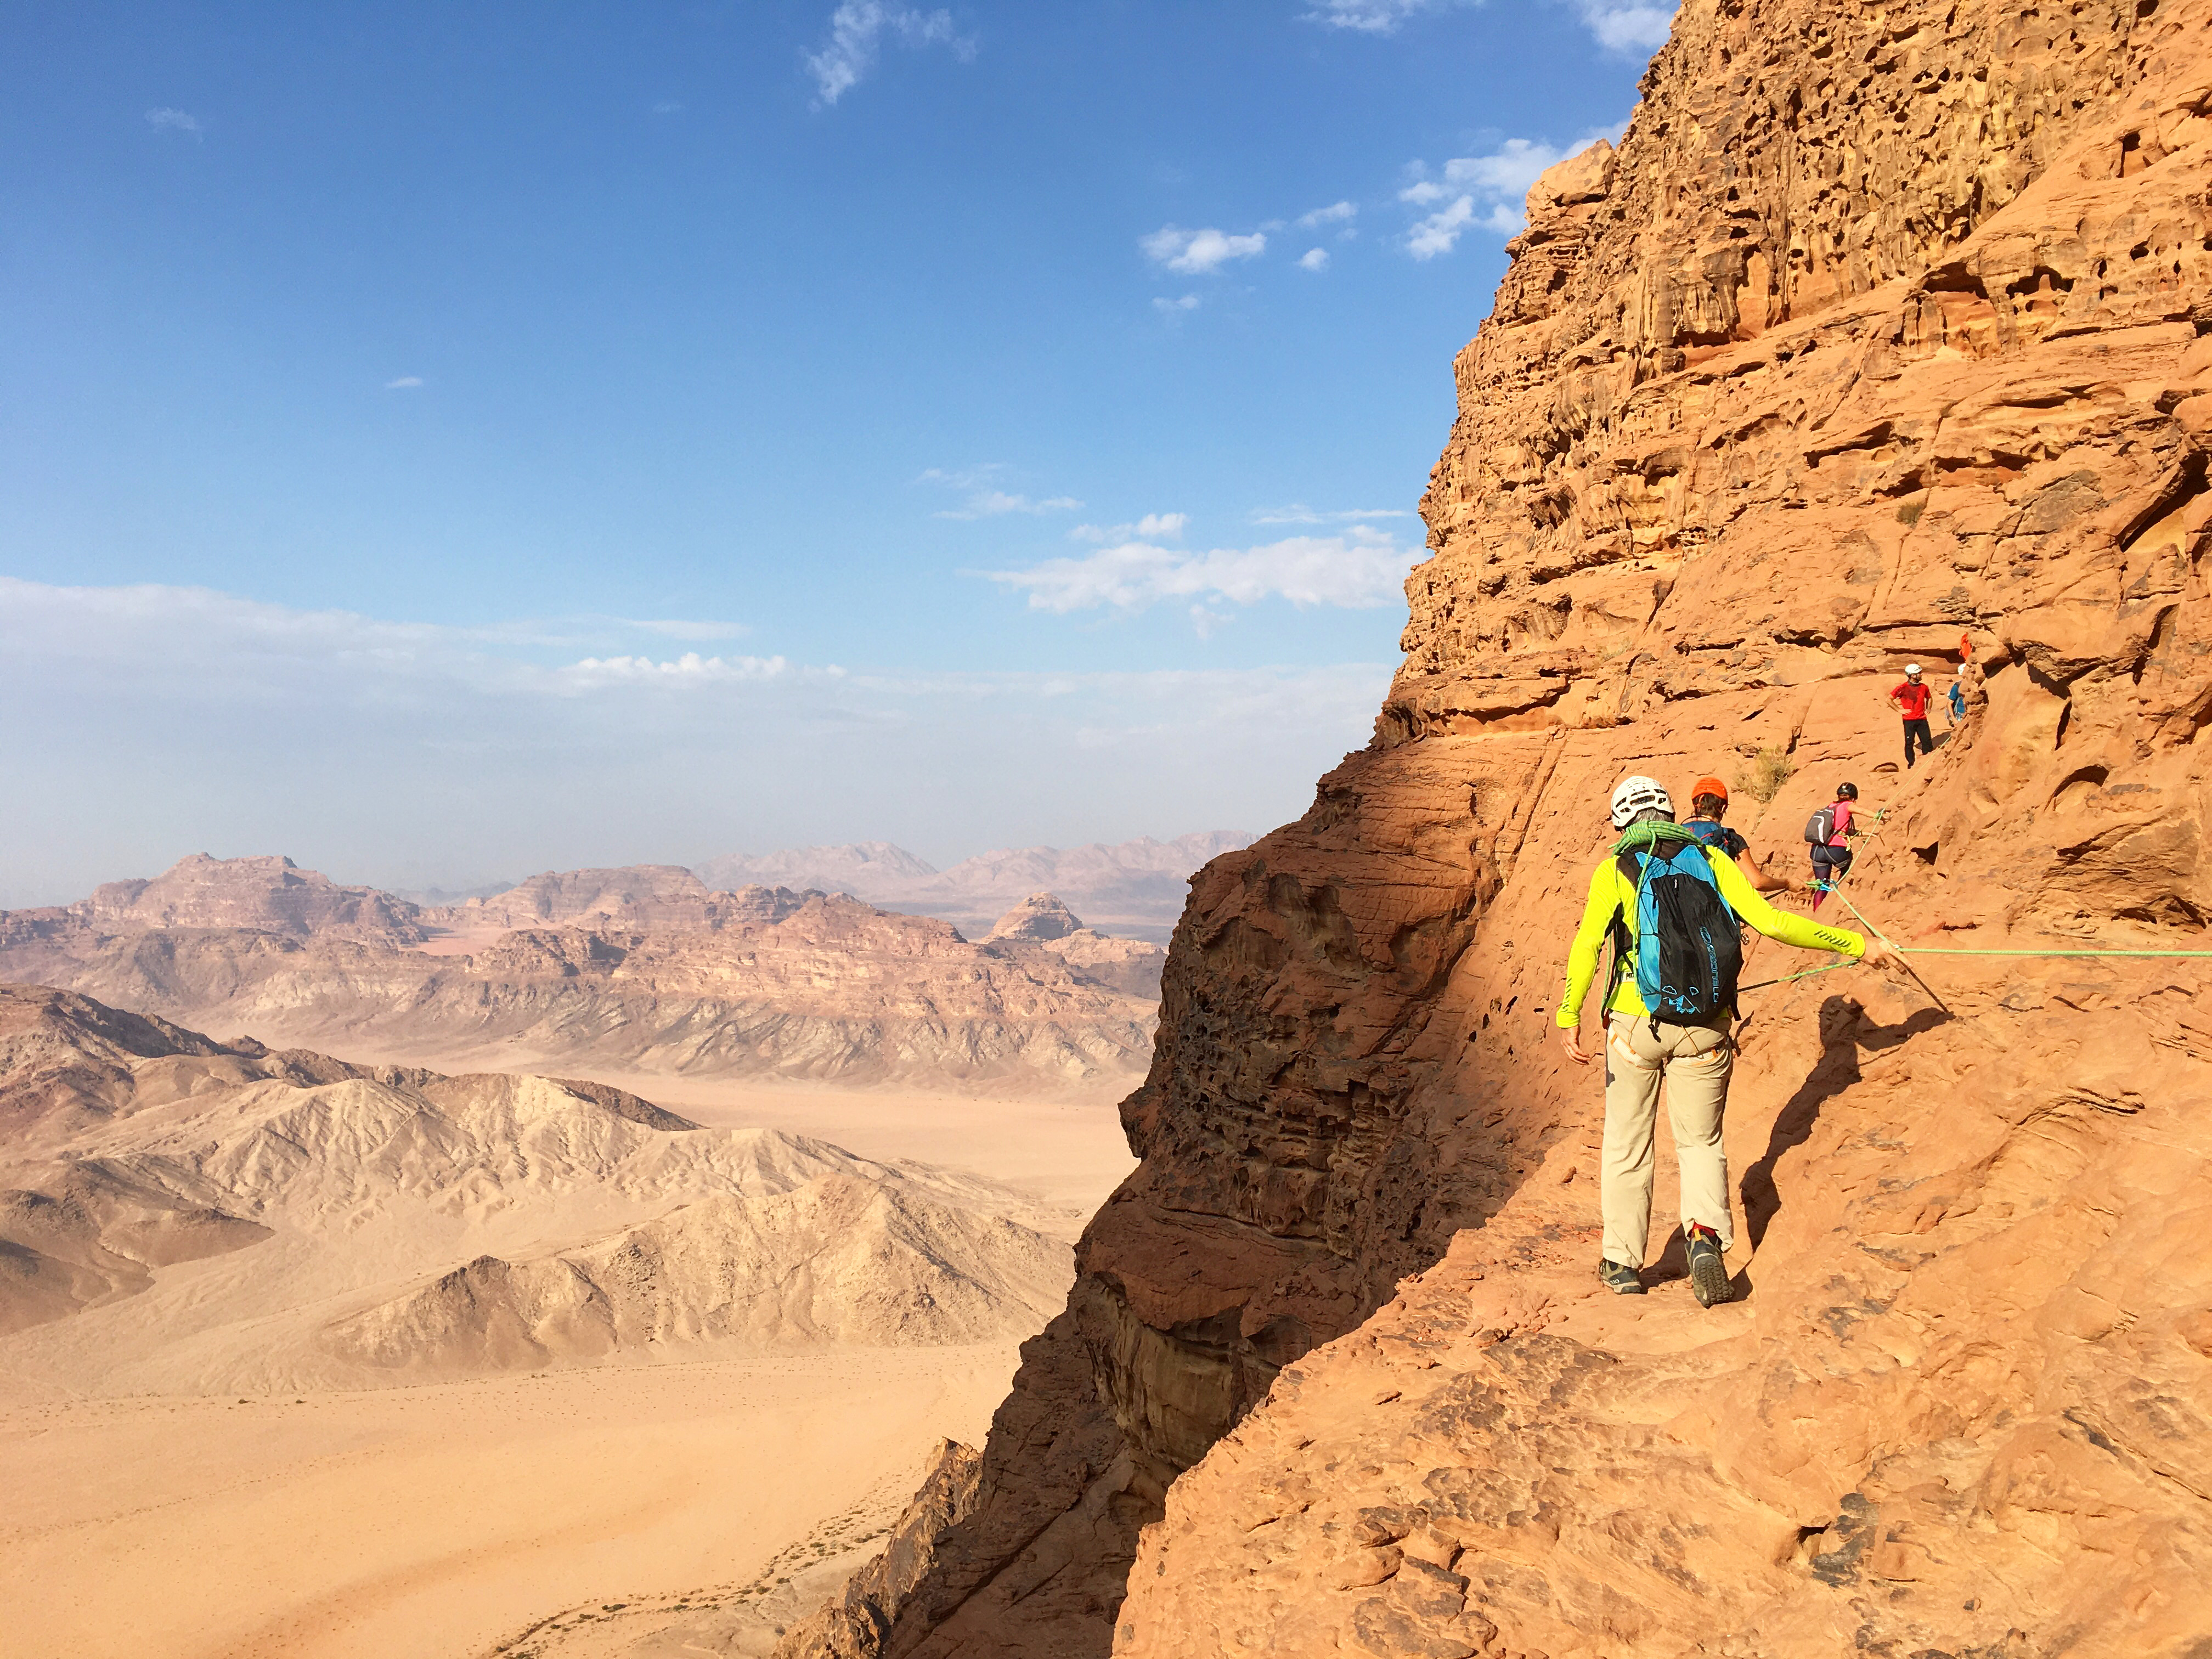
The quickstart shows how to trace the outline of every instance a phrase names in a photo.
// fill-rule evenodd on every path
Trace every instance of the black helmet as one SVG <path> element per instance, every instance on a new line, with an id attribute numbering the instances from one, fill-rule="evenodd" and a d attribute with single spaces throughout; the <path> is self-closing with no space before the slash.
<path id="1" fill-rule="evenodd" d="M 1856 800 L 1858 797 L 1858 791 L 1855 784 L 1850 782 L 1844 782 L 1838 787 L 1836 795 L 1838 799 Z"/>

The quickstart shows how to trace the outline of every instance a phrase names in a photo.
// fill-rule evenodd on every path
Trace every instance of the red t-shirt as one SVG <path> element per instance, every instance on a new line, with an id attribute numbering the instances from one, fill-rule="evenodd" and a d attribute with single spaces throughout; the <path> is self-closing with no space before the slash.
<path id="1" fill-rule="evenodd" d="M 1926 718 L 1932 690 L 1926 684 L 1906 681 L 1899 684 L 1893 691 L 1892 697 L 1900 702 L 1903 717 L 1906 720 L 1918 720 Z"/>

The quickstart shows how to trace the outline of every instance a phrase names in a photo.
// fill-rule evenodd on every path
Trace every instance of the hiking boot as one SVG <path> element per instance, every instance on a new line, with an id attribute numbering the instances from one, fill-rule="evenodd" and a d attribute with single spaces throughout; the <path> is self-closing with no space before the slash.
<path id="1" fill-rule="evenodd" d="M 1625 1295 L 1642 1295 L 1647 1293 L 1638 1268 L 1601 1259 L 1599 1275 L 1602 1283 L 1614 1293 Z"/>
<path id="2" fill-rule="evenodd" d="M 1731 1300 L 1732 1289 L 1717 1233 L 1710 1228 L 1694 1223 L 1686 1229 L 1686 1252 L 1692 1290 L 1700 1306 L 1709 1307 Z"/>

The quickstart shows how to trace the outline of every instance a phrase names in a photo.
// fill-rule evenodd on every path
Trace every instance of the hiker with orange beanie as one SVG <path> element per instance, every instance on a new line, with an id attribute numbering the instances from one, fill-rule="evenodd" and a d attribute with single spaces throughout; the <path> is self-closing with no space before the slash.
<path id="1" fill-rule="evenodd" d="M 1717 777 L 1709 775 L 1697 780 L 1691 790 L 1692 816 L 1683 821 L 1682 827 L 1709 848 L 1731 857 L 1759 893 L 1787 890 L 1787 880 L 1770 875 L 1749 849 L 1746 837 L 1723 822 L 1729 804 L 1727 786 Z"/>

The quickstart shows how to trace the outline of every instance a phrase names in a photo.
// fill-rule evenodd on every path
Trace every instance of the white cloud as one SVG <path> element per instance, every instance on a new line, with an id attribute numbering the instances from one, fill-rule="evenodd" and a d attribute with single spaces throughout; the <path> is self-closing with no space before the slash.
<path id="1" fill-rule="evenodd" d="M 1146 514 L 1134 522 L 1109 526 L 1082 525 L 1070 531 L 1070 539 L 1102 543 L 1157 538 L 1179 539 L 1188 524 L 1188 515 L 1182 513 Z"/>
<path id="2" fill-rule="evenodd" d="M 405 887 L 466 885 L 535 870 L 699 860 L 732 850 L 884 837 L 944 863 L 982 848 L 1083 842 L 1284 822 L 1304 809 L 1316 775 L 1365 738 L 1392 670 L 1386 660 L 1286 669 L 1079 672 L 843 670 L 761 656 L 623 656 L 621 645 L 549 649 L 538 622 L 461 628 L 293 609 L 196 588 L 58 586 L 0 578 L 0 694 L 14 718 L 0 725 L 0 769 L 22 799 L 69 801 L 70 811 L 0 817 L 0 904 L 66 902 L 106 879 L 155 874 L 186 853 L 286 853 L 340 879 Z"/>
<path id="3" fill-rule="evenodd" d="M 881 40 L 889 36 L 914 49 L 933 45 L 947 46 L 962 62 L 973 58 L 976 43 L 957 34 L 951 12 L 942 9 L 925 12 L 876 0 L 844 0 L 830 16 L 829 40 L 818 52 L 805 55 L 807 67 L 815 78 L 820 103 L 831 106 L 866 75 L 878 59 Z"/>
<path id="4" fill-rule="evenodd" d="M 1345 523 L 1412 517 L 1413 514 L 1407 509 L 1365 509 L 1317 511 L 1303 503 L 1292 503 L 1283 507 L 1255 509 L 1251 515 L 1253 522 L 1261 525 Z"/>
<path id="5" fill-rule="evenodd" d="M 1137 540 L 1080 557 L 1052 559 L 1025 570 L 981 572 L 1001 585 L 1027 592 L 1030 608 L 1061 613 L 1103 607 L 1133 612 L 1166 599 L 1224 599 L 1245 606 L 1276 596 L 1301 607 L 1372 608 L 1394 603 L 1401 592 L 1404 575 L 1421 554 L 1401 547 L 1385 533 L 1358 526 L 1333 537 L 1297 537 L 1267 545 L 1193 553 Z"/>
<path id="6" fill-rule="evenodd" d="M 146 111 L 145 119 L 156 131 L 169 131 L 181 133 L 198 138 L 201 137 L 203 130 L 201 122 L 190 113 L 176 108 L 157 107 Z"/>
<path id="7" fill-rule="evenodd" d="M 1305 19 L 1333 27 L 1374 33 L 1393 33 L 1405 20 L 1421 13 L 1443 10 L 1462 5 L 1479 5 L 1482 0 L 1320 0 L 1316 9 L 1304 14 Z"/>
<path id="8" fill-rule="evenodd" d="M 658 115 L 670 115 L 684 112 L 686 106 L 683 102 L 673 100 L 662 100 L 650 106 L 650 112 Z"/>
<path id="9" fill-rule="evenodd" d="M 1171 224 L 1139 239 L 1140 248 L 1152 259 L 1170 270 L 1186 274 L 1210 274 L 1231 260 L 1255 258 L 1267 248 L 1267 235 L 1262 232 L 1233 234 L 1212 228 L 1187 231 Z"/>
<path id="10" fill-rule="evenodd" d="M 1319 272 L 1326 270 L 1329 263 L 1329 255 L 1326 249 L 1316 247 L 1301 256 L 1297 262 L 1300 268 L 1314 272 Z"/>
<path id="11" fill-rule="evenodd" d="M 1545 170 L 1581 149 L 1600 134 L 1592 134 L 1571 149 L 1521 138 L 1509 139 L 1490 154 L 1449 160 L 1434 176 L 1423 163 L 1413 163 L 1412 181 L 1399 191 L 1399 200 L 1413 206 L 1436 208 L 1410 228 L 1404 245 L 1414 258 L 1424 261 L 1451 251 L 1464 231 L 1476 227 L 1505 238 L 1516 234 L 1525 226 L 1524 203 L 1529 188 Z"/>
<path id="12" fill-rule="evenodd" d="M 1296 222 L 1300 228 L 1312 229 L 1333 223 L 1349 222 L 1356 216 L 1358 209 L 1351 201 L 1340 201 L 1327 207 L 1312 210 L 1299 216 Z"/>
<path id="13" fill-rule="evenodd" d="M 1616 52 L 1648 54 L 1664 44 L 1669 34 L 1675 9 L 1673 4 L 1621 3 L 1620 0 L 1576 0 L 1576 8 L 1583 22 L 1601 46 Z"/>
<path id="14" fill-rule="evenodd" d="M 406 375 L 386 381 L 384 389 L 388 390 L 417 389 L 426 384 L 420 376 Z"/>
<path id="15" fill-rule="evenodd" d="M 1156 297 L 1152 301 L 1154 309 L 1164 314 L 1178 315 L 1198 308 L 1200 303 L 1199 296 L 1194 294 L 1188 294 L 1172 299 Z"/>

